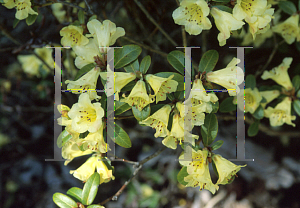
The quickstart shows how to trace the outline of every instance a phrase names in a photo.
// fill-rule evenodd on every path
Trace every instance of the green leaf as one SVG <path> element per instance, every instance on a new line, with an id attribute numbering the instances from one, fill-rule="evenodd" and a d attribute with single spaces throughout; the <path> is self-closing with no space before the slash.
<path id="1" fill-rule="evenodd" d="M 218 131 L 218 121 L 216 115 L 213 113 L 206 115 L 205 118 L 204 123 L 201 127 L 201 134 L 203 141 L 203 143 L 205 147 L 209 145 L 213 142 L 217 135 Z"/>
<path id="2" fill-rule="evenodd" d="M 148 54 L 147 56 L 145 56 L 141 62 L 140 68 L 140 72 L 143 74 L 146 74 L 151 64 L 151 58 Z"/>
<path id="3" fill-rule="evenodd" d="M 177 179 L 179 183 L 185 186 L 189 183 L 184 181 L 184 177 L 188 176 L 189 174 L 187 172 L 187 167 L 185 166 L 183 166 L 181 170 L 179 172 L 177 176 Z"/>
<path id="4" fill-rule="evenodd" d="M 94 19 L 97 19 L 97 15 L 93 15 L 89 18 L 89 22 L 90 21 Z"/>
<path id="5" fill-rule="evenodd" d="M 293 103 L 293 107 L 296 113 L 300 116 L 300 100 L 295 100 Z"/>
<path id="6" fill-rule="evenodd" d="M 2 0 L 0 0 L 0 3 L 3 3 L 4 5 L 4 1 Z"/>
<path id="7" fill-rule="evenodd" d="M 88 64 L 81 68 L 77 73 L 75 77 L 75 80 L 79 79 L 82 75 L 88 72 L 94 68 L 95 68 L 95 64 L 93 63 L 89 63 L 91 64 Z"/>
<path id="8" fill-rule="evenodd" d="M 55 193 L 53 196 L 53 200 L 55 204 L 61 208 L 72 208 L 77 207 L 77 203 L 69 197 L 63 194 L 59 193 Z"/>
<path id="9" fill-rule="evenodd" d="M 211 147 L 213 151 L 214 150 L 217 150 L 218 149 L 223 145 L 224 141 L 222 140 L 218 140 L 217 142 L 213 143 Z"/>
<path id="10" fill-rule="evenodd" d="M 174 94 L 175 99 L 179 100 L 183 100 L 184 98 L 185 92 L 183 91 L 176 91 Z"/>
<path id="11" fill-rule="evenodd" d="M 79 10 L 78 15 L 78 19 L 80 23 L 81 24 L 85 24 L 85 18 L 84 11 L 83 10 Z"/>
<path id="12" fill-rule="evenodd" d="M 219 102 L 218 101 L 214 103 L 212 103 L 212 112 L 210 113 L 216 113 L 219 109 Z"/>
<path id="13" fill-rule="evenodd" d="M 103 206 L 99 205 L 90 205 L 86 208 L 103 208 Z"/>
<path id="14" fill-rule="evenodd" d="M 157 111 L 164 106 L 166 105 L 164 104 L 154 104 L 152 105 L 151 106 L 151 113 L 150 111 L 151 114 L 149 115 L 152 115 Z"/>
<path id="15" fill-rule="evenodd" d="M 259 128 L 259 124 L 260 124 L 259 120 L 256 120 L 256 121 L 252 123 L 249 127 L 247 132 L 249 137 L 253 137 L 253 136 L 257 135 Z"/>
<path id="16" fill-rule="evenodd" d="M 130 63 L 137 59 L 140 54 L 142 51 L 141 47 L 136 45 L 126 45 L 122 47 L 124 48 L 116 48 L 115 51 L 114 64 L 115 62 L 115 69 L 118 69 L 125 66 Z"/>
<path id="17" fill-rule="evenodd" d="M 283 12 L 288 13 L 286 14 L 292 15 L 297 12 L 297 9 L 295 5 L 290 1 L 280 1 L 278 5 L 281 10 L 283 10 Z"/>
<path id="18" fill-rule="evenodd" d="M 131 106 L 124 102 L 121 102 L 116 100 L 115 103 L 115 107 L 114 105 L 115 109 L 115 115 L 119 115 L 132 108 L 131 107 Z"/>
<path id="19" fill-rule="evenodd" d="M 67 194 L 75 198 L 80 202 L 82 202 L 82 194 L 83 190 L 77 187 L 74 187 L 70 188 L 67 192 Z"/>
<path id="20" fill-rule="evenodd" d="M 135 118 L 139 121 L 145 120 L 146 118 L 150 116 L 150 105 L 148 105 L 141 110 L 143 111 L 139 111 L 138 108 L 137 109 L 134 105 L 132 108 L 132 111 Z"/>
<path id="21" fill-rule="evenodd" d="M 129 73 L 132 72 L 136 73 L 134 72 L 139 71 L 139 62 L 137 58 L 135 61 L 134 61 L 128 65 L 124 67 L 125 71 Z"/>
<path id="22" fill-rule="evenodd" d="M 256 80 L 254 75 L 251 74 L 246 76 L 245 85 L 246 88 L 251 88 L 253 91 L 256 86 Z"/>
<path id="23" fill-rule="evenodd" d="M 28 17 L 26 19 L 26 24 L 29 26 L 33 24 L 35 22 L 38 15 L 33 14 L 35 15 L 29 14 L 28 13 Z"/>
<path id="24" fill-rule="evenodd" d="M 65 143 L 69 141 L 72 137 L 65 129 L 64 131 L 62 131 L 57 139 L 57 145 L 60 149 L 63 145 L 64 146 Z"/>
<path id="25" fill-rule="evenodd" d="M 212 160 L 212 164 L 213 170 L 217 177 L 218 179 L 219 177 L 219 175 L 215 164 L 214 160 Z"/>
<path id="26" fill-rule="evenodd" d="M 295 87 L 295 91 L 297 91 L 300 87 L 300 75 L 297 75 L 293 77 L 292 82 L 293 86 Z"/>
<path id="27" fill-rule="evenodd" d="M 130 148 L 131 146 L 131 141 L 127 133 L 117 124 L 115 124 L 115 143 L 125 148 Z"/>
<path id="28" fill-rule="evenodd" d="M 96 171 L 94 174 L 89 177 L 85 184 L 83 188 L 82 195 L 82 203 L 85 205 L 90 205 L 93 201 L 97 193 L 99 184 L 100 184 L 100 176 Z"/>
<path id="29" fill-rule="evenodd" d="M 185 54 L 183 52 L 176 50 L 171 52 L 167 55 L 167 59 L 170 64 L 181 74 L 184 75 L 185 73 L 184 74 L 185 66 Z"/>
<path id="30" fill-rule="evenodd" d="M 229 0 L 213 0 L 211 1 L 218 2 L 223 2 L 227 3 L 231 1 Z"/>
<path id="31" fill-rule="evenodd" d="M 300 97 L 300 90 L 299 90 L 296 95 L 299 99 Z"/>
<path id="32" fill-rule="evenodd" d="M 166 95 L 170 101 L 176 100 L 175 99 L 175 98 L 173 94 L 168 93 L 167 95 L 166 93 Z M 182 91 L 181 90 L 181 92 L 182 92 Z"/>
<path id="33" fill-rule="evenodd" d="M 184 76 L 181 75 L 177 73 L 171 72 L 160 72 L 153 75 L 161 77 L 166 78 L 167 78 L 172 75 L 173 75 L 175 76 L 171 79 L 177 81 L 178 83 L 176 91 L 183 91 L 184 89 Z"/>
<path id="34" fill-rule="evenodd" d="M 260 105 L 252 115 L 253 115 L 253 117 L 260 120 L 261 119 L 264 117 L 264 110 L 262 106 Z"/>
<path id="35" fill-rule="evenodd" d="M 13 28 L 15 28 L 18 24 L 20 21 L 20 20 L 15 18 L 13 22 Z"/>
<path id="36" fill-rule="evenodd" d="M 220 104 L 219 111 L 223 113 L 234 111 L 236 111 L 237 108 L 236 105 L 233 104 L 233 101 L 234 97 L 229 97 L 227 98 Z"/>
<path id="37" fill-rule="evenodd" d="M 232 9 L 229 7 L 222 5 L 217 5 L 212 7 L 215 7 L 221 10 L 229 13 L 232 14 Z"/>
<path id="38" fill-rule="evenodd" d="M 136 84 L 136 80 L 135 82 L 134 80 L 130 82 L 121 89 L 121 92 L 130 91 L 131 91 Z"/>
<path id="39" fill-rule="evenodd" d="M 219 55 L 217 51 L 215 50 L 210 50 L 206 52 L 205 52 L 202 57 L 200 61 L 198 71 L 203 72 L 205 71 L 208 72 L 212 71 L 217 63 L 219 58 Z"/>

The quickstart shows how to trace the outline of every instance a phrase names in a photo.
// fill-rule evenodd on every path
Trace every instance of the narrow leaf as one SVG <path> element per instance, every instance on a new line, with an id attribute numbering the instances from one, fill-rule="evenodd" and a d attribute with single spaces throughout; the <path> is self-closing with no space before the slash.
<path id="1" fill-rule="evenodd" d="M 297 91 L 300 87 L 300 75 L 297 75 L 293 77 L 292 82 L 293 86 L 295 87 L 295 91 Z"/>
<path id="2" fill-rule="evenodd" d="M 69 197 L 63 194 L 59 193 L 55 193 L 53 196 L 53 200 L 55 204 L 61 208 L 72 208 L 77 207 L 77 203 Z"/>
<path id="3" fill-rule="evenodd" d="M 222 140 L 218 140 L 217 142 L 213 143 L 211 147 L 213 150 L 217 150 L 218 149 L 223 145 L 224 141 Z"/>
<path id="4" fill-rule="evenodd" d="M 288 13 L 286 14 L 292 15 L 297 12 L 297 9 L 295 5 L 290 1 L 280 1 L 278 5 L 281 10 L 283 10 L 283 12 Z"/>
<path id="5" fill-rule="evenodd" d="M 219 111 L 223 113 L 227 112 L 236 111 L 236 105 L 233 104 L 233 101 L 234 97 L 229 97 L 227 98 L 220 104 Z"/>
<path id="6" fill-rule="evenodd" d="M 131 146 L 131 141 L 127 133 L 117 124 L 115 124 L 115 143 L 125 148 L 130 148 Z"/>
<path id="7" fill-rule="evenodd" d="M 114 60 L 115 64 L 115 68 L 118 69 L 125 66 L 133 61 L 138 58 L 138 57 L 142 51 L 141 47 L 140 47 L 136 45 L 126 45 L 122 47 L 124 48 L 115 49 L 115 55 Z"/>
<path id="8" fill-rule="evenodd" d="M 115 115 L 119 115 L 132 108 L 131 107 L 131 106 L 124 102 L 116 101 L 115 102 L 115 107 L 114 105 L 115 109 Z"/>
<path id="9" fill-rule="evenodd" d="M 80 202 L 82 202 L 82 192 L 83 190 L 77 187 L 74 187 L 70 188 L 67 192 L 67 194 L 75 198 Z"/>
<path id="10" fill-rule="evenodd" d="M 231 1 L 229 0 L 213 0 L 211 1 L 218 2 L 222 2 L 227 3 Z"/>
<path id="11" fill-rule="evenodd" d="M 136 73 L 134 72 L 139 71 L 139 62 L 137 58 L 135 61 L 134 61 L 128 65 L 124 67 L 125 71 L 129 73 L 132 72 Z"/>
<path id="12" fill-rule="evenodd" d="M 18 24 L 20 21 L 20 20 L 15 18 L 13 22 L 13 28 L 15 28 Z"/>
<path id="13" fill-rule="evenodd" d="M 205 52 L 202 57 L 200 61 L 198 71 L 203 72 L 205 71 L 208 72 L 212 71 L 217 63 L 219 58 L 219 55 L 217 51 L 215 50 L 210 50 L 206 52 Z"/>
<path id="14" fill-rule="evenodd" d="M 95 64 L 93 63 L 89 63 L 91 64 L 88 64 L 81 68 L 77 73 L 75 77 L 75 80 L 79 79 L 82 75 L 88 72 L 94 68 L 95 68 Z"/>
<path id="15" fill-rule="evenodd" d="M 300 116 L 300 100 L 295 100 L 293 103 L 293 107 L 296 113 Z"/>
<path id="16" fill-rule="evenodd" d="M 139 121 L 145 120 L 146 118 L 150 116 L 150 105 L 148 105 L 141 110 L 143 111 L 139 111 L 135 106 L 132 107 L 132 111 L 135 118 Z"/>
<path id="17" fill-rule="evenodd" d="M 172 75 L 174 75 L 174 77 L 172 79 L 178 82 L 177 88 L 176 91 L 183 91 L 184 89 L 184 76 L 180 75 L 180 74 L 172 72 L 160 72 L 153 75 L 161 77 L 166 78 L 167 78 Z"/>
<path id="18" fill-rule="evenodd" d="M 254 122 L 249 126 L 249 128 L 247 132 L 249 137 L 253 137 L 253 136 L 257 135 L 259 128 L 259 122 L 260 124 L 259 120 Z"/>
<path id="19" fill-rule="evenodd" d="M 99 184 L 100 184 L 100 175 L 96 172 L 92 175 L 91 175 L 85 184 L 82 191 L 82 203 L 85 205 L 90 205 L 93 201 L 97 193 Z"/>
<path id="20" fill-rule="evenodd" d="M 188 184 L 189 183 L 184 181 L 184 177 L 188 176 L 189 174 L 187 172 L 187 167 L 185 166 L 183 166 L 181 170 L 179 172 L 177 176 L 177 179 L 180 184 L 184 185 L 184 186 Z"/>
<path id="21" fill-rule="evenodd" d="M 254 76 L 255 75 L 250 74 L 252 75 L 247 75 L 245 82 L 245 87 L 247 88 L 251 88 L 253 91 L 256 86 L 256 80 Z"/>
<path id="22" fill-rule="evenodd" d="M 65 130 L 63 131 L 62 131 L 57 139 L 57 146 L 60 148 L 68 141 L 73 137 Z"/>
<path id="23" fill-rule="evenodd" d="M 83 10 L 79 10 L 78 15 L 78 19 L 80 23 L 81 24 L 85 24 L 85 20 L 84 11 Z"/>
<path id="24" fill-rule="evenodd" d="M 140 71 L 142 74 L 146 74 L 151 64 L 151 58 L 148 54 L 148 56 L 144 57 L 142 61 L 141 60 Z"/>
<path id="25" fill-rule="evenodd" d="M 32 16 L 32 14 L 28 14 L 28 17 L 26 19 L 26 24 L 29 26 L 33 24 L 36 20 L 38 15 L 33 14 Z"/>
<path id="26" fill-rule="evenodd" d="M 232 9 L 229 7 L 222 5 L 215 5 L 217 6 L 213 6 L 223 11 L 227 12 L 231 14 L 232 13 Z"/>
<path id="27" fill-rule="evenodd" d="M 253 117 L 260 120 L 261 119 L 264 117 L 264 110 L 262 106 L 260 105 L 252 115 L 253 115 Z"/>
<path id="28" fill-rule="evenodd" d="M 183 52 L 176 50 L 171 52 L 167 55 L 167 59 L 170 64 L 181 74 L 184 75 L 185 73 L 184 74 L 185 64 L 185 54 Z"/>
<path id="29" fill-rule="evenodd" d="M 201 134 L 203 141 L 203 143 L 205 147 L 209 145 L 213 142 L 217 135 L 218 129 L 218 121 L 216 115 L 213 113 L 206 115 L 205 118 L 204 123 L 201 127 Z"/>

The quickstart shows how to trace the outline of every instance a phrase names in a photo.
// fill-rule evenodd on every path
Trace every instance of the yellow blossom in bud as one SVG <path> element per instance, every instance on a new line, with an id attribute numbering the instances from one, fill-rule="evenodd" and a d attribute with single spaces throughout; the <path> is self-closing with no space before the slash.
<path id="1" fill-rule="evenodd" d="M 138 110 L 141 111 L 144 107 L 153 102 L 154 102 L 154 99 L 150 98 L 146 91 L 145 82 L 141 80 L 139 80 L 134 87 L 128 97 L 121 99 L 121 102 L 125 102 L 132 106 L 134 106 L 135 105 Z"/>
<path id="2" fill-rule="evenodd" d="M 34 11 L 31 7 L 31 1 L 29 0 L 5 0 L 2 2 L 4 2 L 3 6 L 8 7 L 6 8 L 11 9 L 15 7 L 17 11 L 15 15 L 16 18 L 20 20 L 25 19 L 28 17 L 28 14 L 34 15 L 38 15 L 38 13 Z"/>
<path id="3" fill-rule="evenodd" d="M 299 35 L 300 31 L 299 24 L 299 14 L 295 14 L 290 17 L 283 22 L 278 24 L 278 25 L 273 26 L 272 29 L 275 32 L 281 34 L 281 35 L 288 44 L 292 44 L 296 39 L 296 37 L 298 42 L 299 40 Z"/>
<path id="4" fill-rule="evenodd" d="M 214 7 L 211 9 L 211 13 L 215 21 L 215 23 L 217 27 L 220 32 L 218 35 L 218 39 L 219 43 L 220 46 L 224 46 L 226 44 L 226 40 L 230 37 L 231 31 L 237 30 L 241 28 L 245 23 L 243 21 L 235 19 L 232 14 L 229 13 L 221 10 L 216 7 Z"/>
<path id="5" fill-rule="evenodd" d="M 61 40 L 61 44 L 64 46 L 67 46 L 72 47 L 76 45 L 84 45 L 88 44 L 89 40 L 88 38 L 83 35 L 83 28 L 79 26 L 71 25 L 65 27 L 60 30 L 60 35 L 63 36 Z"/>
<path id="6" fill-rule="evenodd" d="M 67 85 L 67 90 L 71 90 L 72 93 L 77 94 L 86 93 L 88 94 L 90 99 L 92 100 L 97 99 L 97 100 L 101 98 L 101 97 L 97 95 L 96 88 L 97 81 L 100 73 L 100 71 L 98 67 L 95 67 L 87 73 L 77 80 L 75 81 L 66 80 L 65 82 Z"/>
<path id="7" fill-rule="evenodd" d="M 157 111 L 155 113 L 139 123 L 142 124 L 152 127 L 154 129 L 156 129 L 155 137 L 164 137 L 168 135 L 168 130 L 167 128 L 169 119 L 169 115 L 171 111 L 171 106 L 169 105 L 165 105 Z"/>
<path id="8" fill-rule="evenodd" d="M 88 94 L 84 93 L 79 96 L 79 100 L 78 103 L 74 104 L 68 114 L 68 115 L 72 120 L 72 129 L 79 133 L 83 133 L 86 131 L 93 133 L 97 131 L 98 131 L 102 124 L 102 118 L 104 115 L 104 111 L 100 103 L 94 103 L 92 104 L 90 99 L 89 98 Z"/>
<path id="9" fill-rule="evenodd" d="M 240 91 L 238 85 L 242 83 L 244 79 L 244 74 L 243 69 L 239 68 L 241 67 L 236 66 L 240 61 L 239 59 L 235 58 L 233 58 L 231 62 L 228 64 L 226 68 L 220 70 L 214 71 L 207 73 L 206 77 L 207 81 L 209 81 L 215 83 L 224 87 L 227 88 L 228 92 L 230 96 L 236 96 Z"/>
<path id="10" fill-rule="evenodd" d="M 94 155 L 91 157 L 82 165 L 76 170 L 72 170 L 71 169 L 70 174 L 73 174 L 74 177 L 82 181 L 87 181 L 87 179 L 95 172 L 95 168 L 96 169 L 100 176 L 100 184 L 109 182 L 112 178 L 114 181 L 114 177 L 112 174 L 112 170 L 109 170 L 106 165 L 103 161 L 106 158 L 102 158 L 96 155 Z"/>
<path id="11" fill-rule="evenodd" d="M 180 7 L 179 7 L 173 12 L 172 16 L 176 24 L 185 26 L 185 30 L 191 35 L 196 35 L 200 34 L 203 30 L 209 30 L 212 26 L 210 21 L 207 17 L 209 14 L 209 8 L 207 3 L 203 0 L 184 0 L 180 2 Z"/>
<path id="12" fill-rule="evenodd" d="M 290 65 L 293 60 L 293 58 L 289 57 L 285 58 L 284 58 L 282 63 L 278 66 L 274 68 L 270 71 L 264 71 L 263 75 L 260 77 L 264 80 L 268 79 L 272 79 L 278 84 L 284 87 L 285 89 L 290 90 L 294 87 L 293 86 L 287 71 L 290 66 Z"/>
<path id="13" fill-rule="evenodd" d="M 162 101 L 166 100 L 166 94 L 168 93 L 175 92 L 177 88 L 178 82 L 171 79 L 175 76 L 173 75 L 169 76 L 168 78 L 164 78 L 149 74 L 150 75 L 146 75 L 146 80 L 150 85 L 154 92 L 156 97 L 156 103 L 160 102 L 158 101 Z"/>
<path id="14" fill-rule="evenodd" d="M 255 111 L 259 106 L 262 99 L 262 97 L 259 92 L 257 88 L 255 87 L 253 91 L 251 88 L 249 88 L 245 89 L 245 108 L 245 112 L 250 112 L 252 115 Z M 244 105 L 238 105 L 243 107 Z M 244 109 L 241 109 L 242 112 Z M 242 93 L 239 94 L 243 95 Z"/>
<path id="15" fill-rule="evenodd" d="M 280 92 L 277 90 L 273 90 L 269 91 L 263 91 L 259 92 L 262 97 L 266 99 L 266 102 L 262 103 L 261 104 L 263 108 L 265 108 L 267 104 L 274 100 L 276 98 L 280 95 Z"/>
<path id="16" fill-rule="evenodd" d="M 65 159 L 67 159 L 64 164 L 65 165 L 66 165 L 71 162 L 74 158 L 93 153 L 90 149 L 84 150 L 86 151 L 81 151 L 79 148 L 78 144 L 72 139 L 70 141 L 63 145 L 62 150 L 62 157 Z"/>
<path id="17" fill-rule="evenodd" d="M 258 16 L 262 15 L 265 11 L 267 7 L 267 0 L 237 0 L 236 3 L 236 4 L 233 9 L 233 15 L 236 19 L 241 20 L 246 19 L 244 20 L 248 23 L 252 23 L 256 21 L 257 21 L 257 16 Z"/>
<path id="18" fill-rule="evenodd" d="M 297 126 L 291 121 L 296 119 L 296 116 L 292 116 L 291 113 L 291 99 L 288 97 L 286 97 L 283 101 L 278 104 L 277 105 L 275 108 L 269 107 L 264 111 L 265 113 L 265 117 L 269 118 L 271 127 L 272 126 L 280 126 L 284 124 L 285 123 L 294 127 Z"/>
<path id="19" fill-rule="evenodd" d="M 239 170 L 242 168 L 240 167 L 244 167 L 247 165 L 236 165 L 233 163 L 222 157 L 221 155 L 216 154 L 212 156 L 212 160 L 214 161 L 216 168 L 218 172 L 219 178 L 216 184 L 220 184 L 224 185 L 230 183 L 231 181 Z"/>

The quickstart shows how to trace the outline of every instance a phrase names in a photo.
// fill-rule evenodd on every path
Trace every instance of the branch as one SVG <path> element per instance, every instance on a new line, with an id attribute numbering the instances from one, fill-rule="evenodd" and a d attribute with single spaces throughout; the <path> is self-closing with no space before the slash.
<path id="1" fill-rule="evenodd" d="M 94 15 L 94 13 L 92 9 L 88 3 L 87 0 L 84 0 L 85 3 L 88 9 L 90 14 Z"/>

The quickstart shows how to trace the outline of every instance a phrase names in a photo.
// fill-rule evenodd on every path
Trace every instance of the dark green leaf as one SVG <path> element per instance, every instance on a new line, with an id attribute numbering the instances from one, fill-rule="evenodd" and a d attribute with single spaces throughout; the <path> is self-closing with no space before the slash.
<path id="1" fill-rule="evenodd" d="M 300 116 L 300 100 L 295 100 L 293 103 L 293 107 L 296 113 Z"/>
<path id="2" fill-rule="evenodd" d="M 262 97 L 262 99 L 260 103 L 266 103 L 267 101 L 265 97 Z"/>
<path id="3" fill-rule="evenodd" d="M 300 97 L 300 90 L 299 90 L 296 95 L 299 99 Z"/>
<path id="4" fill-rule="evenodd" d="M 217 142 L 213 143 L 211 147 L 213 151 L 214 150 L 217 150 L 218 149 L 223 145 L 224 141 L 222 140 L 218 140 Z"/>
<path id="5" fill-rule="evenodd" d="M 184 98 L 185 92 L 183 91 L 177 91 L 174 93 L 174 97 L 178 100 L 183 100 Z"/>
<path id="6" fill-rule="evenodd" d="M 300 87 L 300 75 L 297 75 L 293 77 L 292 82 L 293 86 L 295 87 L 295 91 L 297 91 Z"/>
<path id="7" fill-rule="evenodd" d="M 166 78 L 167 78 L 172 75 L 173 75 L 175 76 L 171 79 L 177 81 L 178 83 L 176 91 L 183 91 L 184 89 L 184 76 L 181 75 L 177 73 L 171 72 L 160 72 L 153 75 L 161 77 Z"/>
<path id="8" fill-rule="evenodd" d="M 219 102 L 218 101 L 214 103 L 212 103 L 212 112 L 210 113 L 216 113 L 219 109 Z"/>
<path id="9" fill-rule="evenodd" d="M 236 105 L 233 104 L 233 101 L 234 97 L 229 97 L 225 99 L 220 105 L 219 111 L 223 113 L 234 111 L 236 111 Z"/>
<path id="10" fill-rule="evenodd" d="M 55 204 L 61 208 L 72 208 L 77 207 L 77 203 L 74 201 L 69 197 L 63 194 L 59 193 L 55 193 L 53 196 L 53 200 Z"/>
<path id="11" fill-rule="evenodd" d="M 171 52 L 167 55 L 167 59 L 170 64 L 181 74 L 184 75 L 185 73 L 184 74 L 185 64 L 185 54 L 183 52 L 176 50 Z"/>
<path id="12" fill-rule="evenodd" d="M 90 17 L 89 20 L 90 21 L 94 19 L 97 19 L 97 15 L 94 15 Z"/>
<path id="13" fill-rule="evenodd" d="M 295 5 L 290 1 L 280 1 L 278 5 L 281 10 L 286 13 L 290 15 L 292 15 L 297 12 L 297 9 Z"/>
<path id="14" fill-rule="evenodd" d="M 78 15 L 78 19 L 80 23 L 81 24 L 85 24 L 85 18 L 84 11 L 83 10 L 79 10 Z"/>
<path id="15" fill-rule="evenodd" d="M 254 75 L 251 74 L 246 76 L 245 85 L 246 88 L 251 88 L 253 91 L 256 86 L 256 80 Z"/>
<path id="16" fill-rule="evenodd" d="M 148 56 L 144 57 L 142 61 L 141 60 L 140 71 L 142 74 L 146 74 L 151 64 L 151 58 L 148 54 Z"/>
<path id="17" fill-rule="evenodd" d="M 215 50 L 210 50 L 206 52 L 205 52 L 202 57 L 200 61 L 198 71 L 203 72 L 205 71 L 208 72 L 212 71 L 217 63 L 219 58 L 219 55 L 217 51 Z"/>
<path id="18" fill-rule="evenodd" d="M 295 42 L 296 47 L 299 52 L 300 52 L 300 42 Z M 300 0 L 299 0 L 299 1 L 300 1 Z"/>
<path id="19" fill-rule="evenodd" d="M 107 108 L 107 97 L 105 93 L 103 93 L 101 97 L 100 103 L 102 108 L 105 109 Z"/>
<path id="20" fill-rule="evenodd" d="M 91 64 L 88 64 L 81 68 L 77 73 L 75 77 L 75 80 L 79 79 L 82 75 L 88 72 L 94 68 L 95 68 L 95 64 L 93 63 L 89 63 Z"/>
<path id="21" fill-rule="evenodd" d="M 136 73 L 134 72 L 139 71 L 139 62 L 137 58 L 136 60 L 131 63 L 128 65 L 124 67 L 125 71 L 129 73 L 131 72 Z"/>
<path id="22" fill-rule="evenodd" d="M 131 107 L 131 106 L 124 102 L 116 101 L 115 102 L 115 115 L 119 115 L 132 108 Z"/>
<path id="23" fill-rule="evenodd" d="M 175 100 L 175 98 L 173 94 L 167 93 L 169 94 L 166 94 L 169 100 L 171 101 Z M 181 90 L 181 92 L 182 92 L 182 91 Z"/>
<path id="24" fill-rule="evenodd" d="M 256 120 L 256 121 L 252 123 L 249 127 L 248 131 L 247 132 L 249 137 L 253 137 L 253 136 L 257 135 L 259 128 L 259 122 L 260 124 L 259 120 Z"/>
<path id="25" fill-rule="evenodd" d="M 103 208 L 103 206 L 97 205 L 90 205 L 86 208 Z"/>
<path id="26" fill-rule="evenodd" d="M 15 28 L 18 24 L 20 21 L 20 20 L 15 18 L 13 22 L 13 28 Z"/>
<path id="27" fill-rule="evenodd" d="M 157 111 L 164 106 L 166 105 L 164 104 L 152 104 L 151 107 L 151 115 L 155 113 Z"/>
<path id="28" fill-rule="evenodd" d="M 77 187 L 74 187 L 70 188 L 67 192 L 67 194 L 75 198 L 80 202 L 82 202 L 82 192 L 83 190 Z"/>
<path id="29" fill-rule="evenodd" d="M 264 117 L 264 110 L 262 106 L 260 105 L 253 114 L 253 117 L 260 120 L 261 119 Z"/>
<path id="30" fill-rule="evenodd" d="M 300 11 L 300 0 L 298 2 L 298 11 Z"/>
<path id="31" fill-rule="evenodd" d="M 139 111 L 138 108 L 137 108 L 134 106 L 132 106 L 132 111 L 135 118 L 139 121 L 145 120 L 146 118 L 150 116 L 150 105 L 148 105 L 141 110 L 143 111 Z"/>
<path id="32" fill-rule="evenodd" d="M 65 129 L 64 132 L 63 130 L 57 139 L 57 145 L 60 149 L 63 145 L 64 147 L 64 144 L 68 142 L 72 137 Z"/>
<path id="33" fill-rule="evenodd" d="M 122 47 L 124 48 L 116 48 L 115 51 L 114 64 L 115 62 L 115 68 L 118 69 L 125 66 L 130 63 L 134 61 L 134 60 L 138 58 L 138 57 L 142 51 L 141 47 L 140 47 L 136 45 L 126 45 Z"/>
<path id="34" fill-rule="evenodd" d="M 222 2 L 227 3 L 231 1 L 229 0 L 213 0 L 211 1 L 218 2 Z"/>
<path id="35" fill-rule="evenodd" d="M 213 170 L 217 177 L 218 179 L 219 177 L 219 175 L 215 164 L 214 160 L 212 160 L 212 164 Z"/>
<path id="36" fill-rule="evenodd" d="M 189 175 L 187 172 L 187 167 L 185 166 L 183 166 L 181 170 L 179 172 L 177 176 L 177 179 L 179 183 L 185 186 L 189 183 L 187 182 L 186 181 L 185 183 L 184 178 Z"/>
<path id="37" fill-rule="evenodd" d="M 115 143 L 125 148 L 130 148 L 131 146 L 131 141 L 127 133 L 117 124 L 115 124 Z"/>
<path id="38" fill-rule="evenodd" d="M 204 123 L 201 127 L 201 134 L 203 141 L 203 143 L 205 147 L 209 145 L 213 142 L 217 135 L 218 131 L 218 121 L 216 115 L 213 113 L 206 115 L 205 118 Z"/>
<path id="39" fill-rule="evenodd" d="M 99 184 L 100 184 L 100 176 L 96 171 L 94 174 L 90 176 L 88 180 L 86 182 L 83 188 L 82 195 L 82 203 L 85 205 L 90 205 L 93 201 L 97 193 Z"/>
<path id="40" fill-rule="evenodd" d="M 33 14 L 32 16 L 32 14 L 28 14 L 28 17 L 26 19 L 26 23 L 28 26 L 33 24 L 35 22 L 38 15 Z"/>
<path id="41" fill-rule="evenodd" d="M 229 7 L 222 5 L 215 5 L 217 6 L 213 6 L 223 11 L 227 12 L 231 14 L 232 13 L 232 9 Z"/>
<path id="42" fill-rule="evenodd" d="M 130 82 L 121 89 L 121 92 L 130 91 L 132 90 L 136 83 L 137 82 L 133 80 L 133 81 Z"/>

